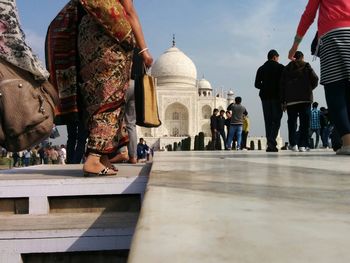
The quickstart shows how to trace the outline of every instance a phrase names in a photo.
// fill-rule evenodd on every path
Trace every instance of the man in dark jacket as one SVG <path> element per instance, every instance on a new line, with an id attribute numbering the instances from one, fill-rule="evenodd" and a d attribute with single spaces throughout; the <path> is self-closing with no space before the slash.
<path id="1" fill-rule="evenodd" d="M 281 102 L 287 110 L 288 118 L 288 124 L 289 140 L 290 146 L 293 151 L 299 151 L 303 152 L 307 150 L 308 147 L 310 123 L 310 116 L 311 104 L 313 100 L 313 96 L 312 91 L 318 86 L 318 77 L 311 67 L 309 63 L 304 62 L 304 57 L 303 52 L 297 51 L 294 56 L 295 60 L 289 63 L 285 68 L 282 74 L 281 81 Z M 298 116 L 299 118 L 299 139 L 297 142 L 296 129 Z"/>
<path id="2" fill-rule="evenodd" d="M 212 138 L 212 142 L 211 146 L 212 150 L 216 150 L 217 134 L 217 115 L 219 111 L 218 109 L 214 109 L 213 112 L 212 116 L 210 118 L 210 126 Z"/>
<path id="3" fill-rule="evenodd" d="M 258 70 L 256 76 L 255 83 L 255 87 L 260 90 L 259 95 L 261 99 L 264 117 L 265 125 L 265 129 L 267 141 L 267 152 L 278 152 L 276 139 L 279 132 L 282 115 L 282 111 L 280 103 L 280 87 L 279 85 L 282 72 L 284 68 L 283 64 L 278 63 L 279 55 L 276 50 L 270 50 L 268 53 L 268 61 L 263 64 Z"/>
<path id="4" fill-rule="evenodd" d="M 226 141 L 225 126 L 225 122 L 226 120 L 224 114 L 225 116 L 225 110 L 220 110 L 220 114 L 217 117 L 217 134 L 218 138 L 217 138 L 219 149 L 221 149 L 220 135 L 222 139 L 223 140 L 225 149 L 226 149 Z"/>

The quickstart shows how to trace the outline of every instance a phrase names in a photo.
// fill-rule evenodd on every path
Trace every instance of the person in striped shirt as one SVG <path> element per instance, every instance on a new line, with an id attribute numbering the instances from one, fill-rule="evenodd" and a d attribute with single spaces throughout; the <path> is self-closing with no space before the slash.
<path id="1" fill-rule="evenodd" d="M 337 152 L 337 154 L 344 155 L 350 155 L 350 55 L 350 0 L 308 0 L 308 3 L 299 23 L 294 41 L 288 56 L 292 61 L 295 53 L 298 49 L 300 42 L 314 20 L 318 11 L 318 48 L 320 56 L 321 68 L 321 79 L 320 83 L 324 85 L 327 104 L 329 109 L 329 113 L 342 139 L 342 147 Z"/>

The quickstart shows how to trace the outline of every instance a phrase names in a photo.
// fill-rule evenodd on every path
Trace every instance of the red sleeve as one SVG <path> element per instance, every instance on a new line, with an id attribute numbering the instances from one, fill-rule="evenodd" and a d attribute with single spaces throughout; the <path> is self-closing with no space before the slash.
<path id="1" fill-rule="evenodd" d="M 297 35 L 301 37 L 303 37 L 304 36 L 306 32 L 314 21 L 317 12 L 319 7 L 320 3 L 321 0 L 309 0 L 309 1 L 303 14 L 300 20 L 297 30 Z"/>

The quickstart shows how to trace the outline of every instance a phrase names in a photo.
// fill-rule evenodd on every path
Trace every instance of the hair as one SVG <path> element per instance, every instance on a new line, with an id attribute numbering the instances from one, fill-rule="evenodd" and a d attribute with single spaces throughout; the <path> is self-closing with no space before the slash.
<path id="1" fill-rule="evenodd" d="M 279 57 L 279 55 L 277 51 L 273 49 L 269 51 L 267 56 L 268 60 L 272 60 L 273 58 L 273 57 L 277 56 L 275 57 Z"/>
<path id="2" fill-rule="evenodd" d="M 318 103 L 317 102 L 313 102 L 312 104 L 312 108 L 317 108 L 318 107 Z"/>
<path id="3" fill-rule="evenodd" d="M 225 113 L 225 110 L 220 110 L 220 114 L 223 113 Z"/>
<path id="4" fill-rule="evenodd" d="M 237 103 L 238 104 L 242 102 L 242 98 L 240 97 L 236 97 L 235 99 L 235 103 Z"/>
<path id="5" fill-rule="evenodd" d="M 215 113 L 219 112 L 219 111 L 216 107 L 213 111 L 213 113 Z"/>
<path id="6" fill-rule="evenodd" d="M 299 60 L 303 58 L 304 58 L 304 54 L 300 51 L 296 51 L 293 57 L 297 60 Z"/>

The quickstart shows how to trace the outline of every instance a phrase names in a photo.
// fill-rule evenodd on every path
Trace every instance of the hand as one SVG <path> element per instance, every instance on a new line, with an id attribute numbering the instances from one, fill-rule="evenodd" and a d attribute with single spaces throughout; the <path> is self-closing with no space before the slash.
<path id="1" fill-rule="evenodd" d="M 289 52 L 288 58 L 291 60 L 295 60 L 294 56 L 296 52 L 298 49 L 298 44 L 294 43 L 292 47 Z"/>
<path id="2" fill-rule="evenodd" d="M 146 51 L 141 54 L 146 67 L 148 68 L 152 66 L 153 60 L 153 58 L 147 49 Z"/>

